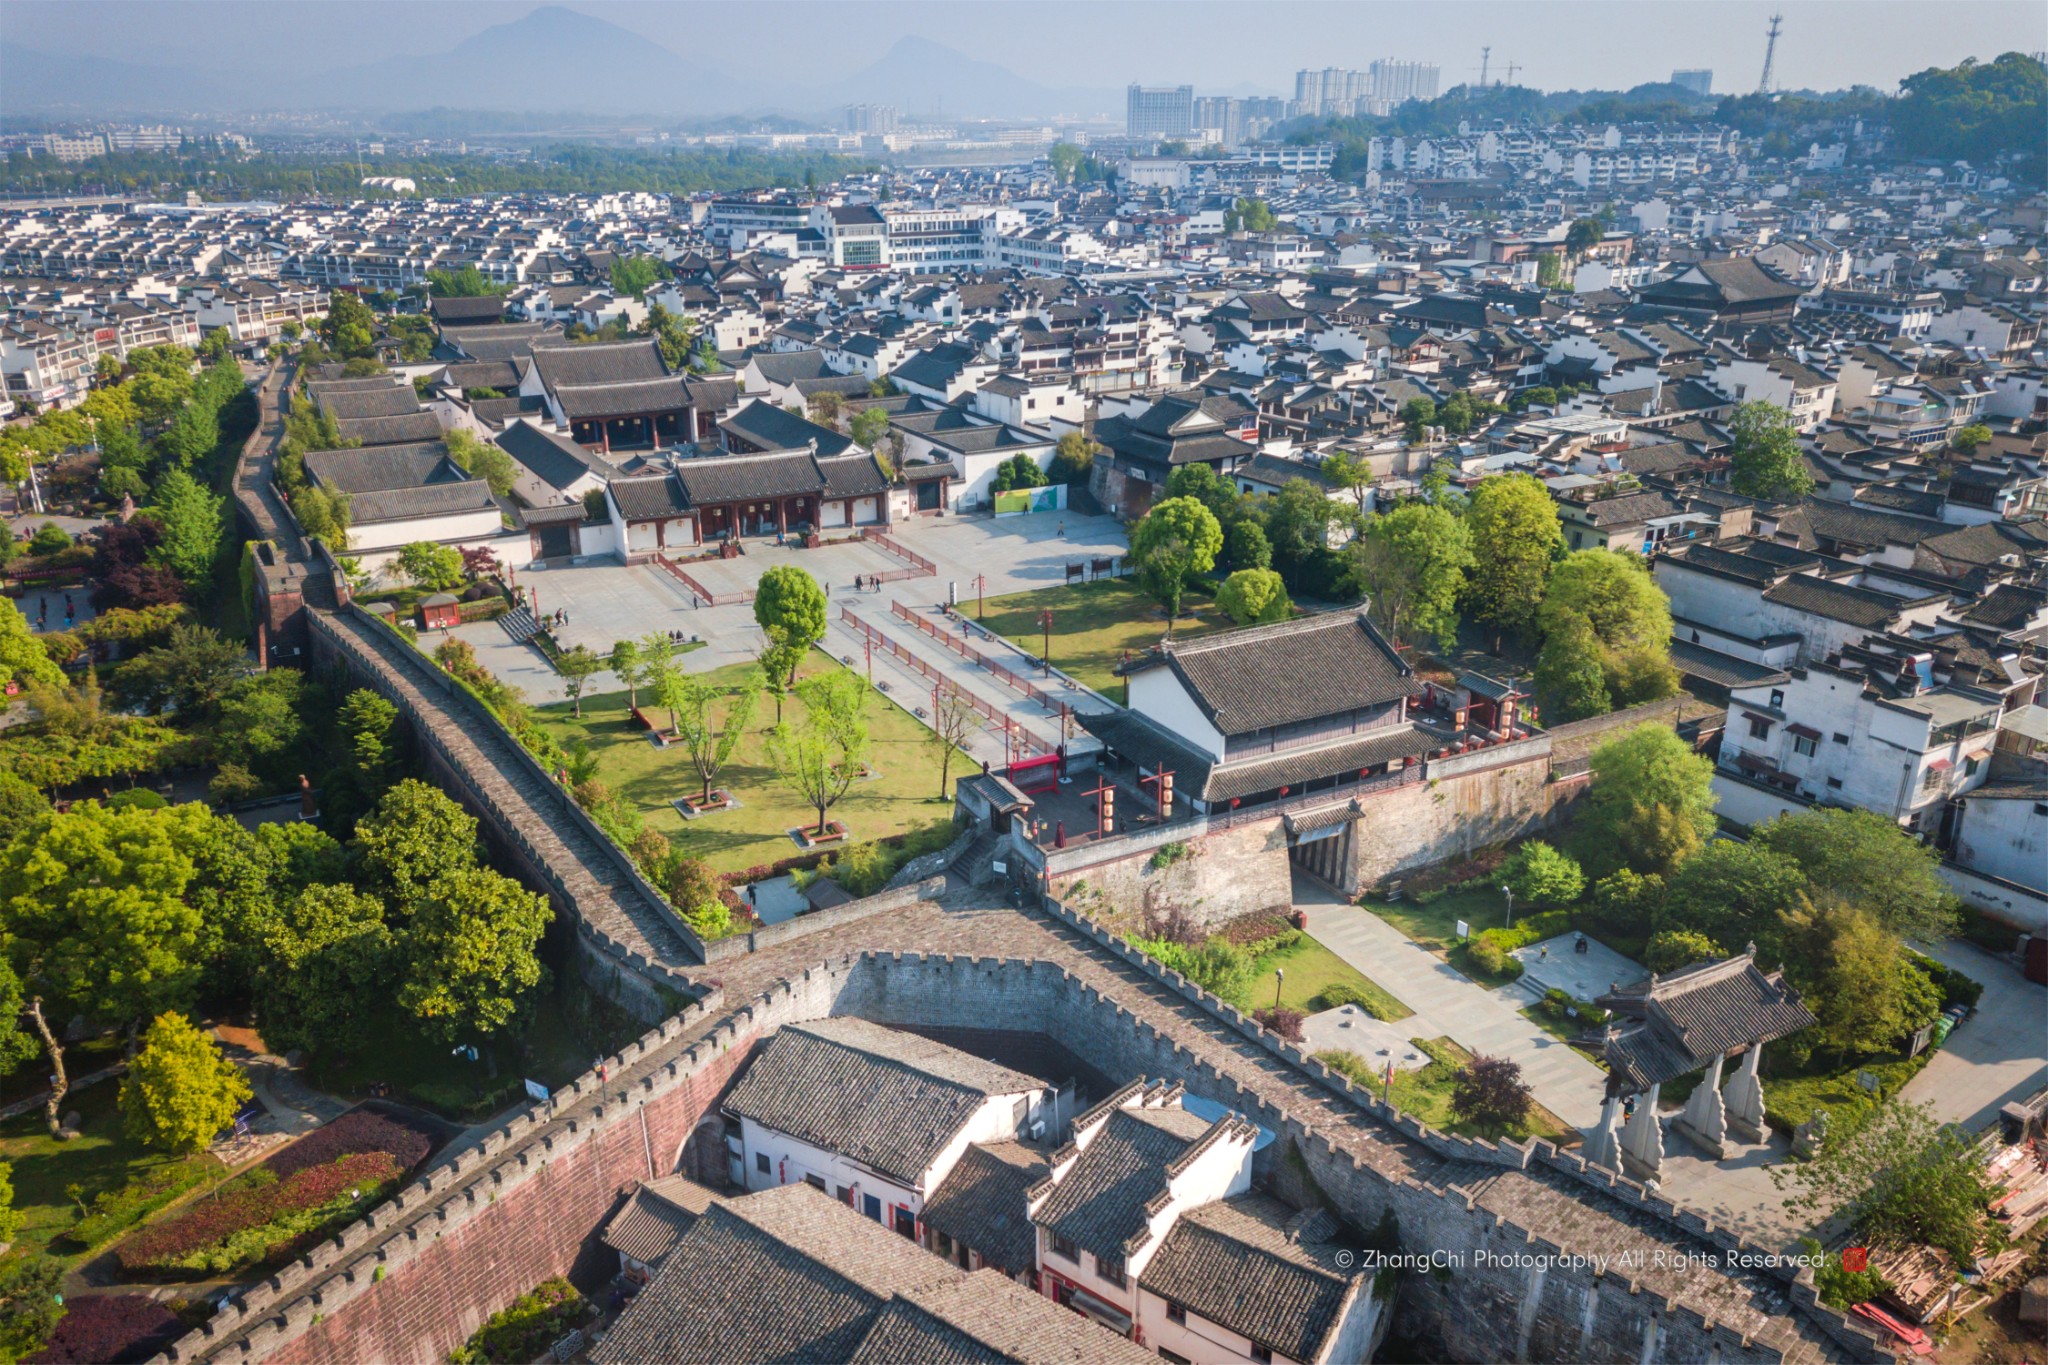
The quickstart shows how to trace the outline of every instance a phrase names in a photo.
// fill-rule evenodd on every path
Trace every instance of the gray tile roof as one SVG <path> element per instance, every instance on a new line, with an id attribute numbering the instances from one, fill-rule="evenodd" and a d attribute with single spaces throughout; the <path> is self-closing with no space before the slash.
<path id="1" fill-rule="evenodd" d="M 1270 1350 L 1301 1362 L 1320 1359 L 1341 1319 L 1347 1302 L 1360 1287 L 1364 1273 L 1340 1267 L 1337 1247 L 1327 1239 L 1336 1229 L 1326 1215 L 1301 1215 L 1269 1196 L 1250 1195 L 1190 1209 L 1179 1218 L 1140 1278 L 1141 1287 Z"/>
<path id="2" fill-rule="evenodd" d="M 614 478 L 608 484 L 612 500 L 627 521 L 659 520 L 673 518 L 689 510 L 691 504 L 676 476 L 667 474 L 636 478 Z"/>
<path id="3" fill-rule="evenodd" d="M 463 481 L 467 476 L 447 458 L 446 447 L 438 440 L 426 443 L 364 447 L 308 452 L 305 457 L 305 468 L 316 482 L 328 488 L 351 494 Z"/>
<path id="4" fill-rule="evenodd" d="M 828 457 L 842 454 L 853 444 L 850 438 L 761 400 L 752 400 L 719 423 L 720 428 L 764 450 L 804 450 L 814 442 L 816 453 Z"/>
<path id="5" fill-rule="evenodd" d="M 1763 974 L 1748 955 L 1739 955 L 1721 962 L 1697 964 L 1600 997 L 1601 1005 L 1641 1021 L 1617 1033 L 1606 1043 L 1606 1056 L 1615 1078 L 1634 1091 L 1684 1075 L 1735 1049 L 1787 1036 L 1816 1022 L 1779 973 Z"/>
<path id="6" fill-rule="evenodd" d="M 1818 616 L 1875 630 L 1892 621 L 1909 602 L 1905 599 L 1878 590 L 1834 582 L 1809 575 L 1795 574 L 1763 592 L 1763 599 Z"/>
<path id="7" fill-rule="evenodd" d="M 649 1265 L 658 1265 L 692 1224 L 711 1206 L 712 1191 L 678 1175 L 640 1184 L 623 1207 L 603 1229 L 601 1240 L 620 1254 Z"/>
<path id="8" fill-rule="evenodd" d="M 312 393 L 317 406 L 334 416 L 337 420 L 405 415 L 422 411 L 416 392 L 404 381 L 395 381 L 380 387 L 342 390 L 320 386 Z"/>
<path id="9" fill-rule="evenodd" d="M 1042 1082 L 921 1037 L 850 1017 L 785 1026 L 757 1057 L 724 1102 L 727 1111 L 862 1163 L 913 1187 L 963 1125 L 990 1096 L 1034 1094 L 1045 1089 Z"/>
<path id="10" fill-rule="evenodd" d="M 531 423 L 516 420 L 494 438 L 494 442 L 538 478 L 555 489 L 564 489 L 591 474 L 603 475 L 609 471 L 605 463 L 571 439 Z"/>
<path id="11" fill-rule="evenodd" d="M 352 524 L 362 526 L 387 521 L 419 518 L 495 508 L 496 504 L 485 481 L 471 480 L 466 482 L 434 484 L 421 487 L 397 488 L 351 495 L 350 502 Z"/>
<path id="12" fill-rule="evenodd" d="M 677 474 L 689 506 L 700 507 L 708 505 L 821 493 L 826 481 L 819 462 L 803 450 L 743 455 L 716 455 L 677 461 Z"/>
<path id="13" fill-rule="evenodd" d="M 1035 1230 L 1026 1213 L 1025 1191 L 1050 1172 L 1044 1153 L 1020 1142 L 972 1144 L 927 1200 L 920 1216 L 926 1226 L 950 1237 L 979 1253 L 985 1261 L 1013 1274 L 1032 1269 L 1035 1263 Z"/>
<path id="14" fill-rule="evenodd" d="M 415 411 L 401 415 L 343 419 L 337 420 L 337 426 L 342 437 L 365 446 L 373 446 L 431 441 L 439 439 L 443 430 L 437 418 L 431 412 Z"/>
<path id="15" fill-rule="evenodd" d="M 955 1362 L 1015 1362 L 1030 1365 L 1157 1365 L 1159 1357 L 991 1269 L 906 1291 L 885 1306 L 852 1358 L 851 1365 L 951 1365 Z"/>
<path id="16" fill-rule="evenodd" d="M 615 343 L 561 343 L 532 345 L 532 355 L 544 384 L 551 390 L 567 385 L 616 383 L 661 378 L 668 373 L 653 338 L 642 338 Z M 463 346 L 476 354 L 469 339 L 464 337 Z"/>
<path id="17" fill-rule="evenodd" d="M 1169 642 L 1157 658 L 1174 671 L 1205 715 L 1227 736 L 1388 703 L 1409 693 L 1411 672 L 1362 614 L 1344 611 L 1236 630 L 1187 642 Z M 1146 667 L 1150 661 L 1134 661 L 1129 672 Z"/>
<path id="18" fill-rule="evenodd" d="M 1168 1168 L 1216 1126 L 1181 1108 L 1116 1109 L 1075 1161 L 1031 1219 L 1098 1257 L 1120 1259 L 1126 1256 L 1126 1243 L 1146 1227 L 1146 1204 L 1168 1186 Z"/>
<path id="19" fill-rule="evenodd" d="M 665 376 L 629 381 L 583 384 L 559 384 L 554 386 L 555 397 L 566 417 L 586 419 L 682 410 L 690 405 L 680 377 Z"/>

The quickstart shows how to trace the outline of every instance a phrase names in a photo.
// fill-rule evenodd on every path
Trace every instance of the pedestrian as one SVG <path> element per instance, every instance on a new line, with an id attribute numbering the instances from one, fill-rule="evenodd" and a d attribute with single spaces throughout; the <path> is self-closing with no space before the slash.
<path id="1" fill-rule="evenodd" d="M 1064 520 L 1062 516 L 1058 523 L 1057 530 L 1057 534 L 1063 538 L 1064 536 Z"/>
<path id="2" fill-rule="evenodd" d="M 824 594 L 829 602 L 832 592 L 832 585 L 828 580 L 824 585 Z"/>

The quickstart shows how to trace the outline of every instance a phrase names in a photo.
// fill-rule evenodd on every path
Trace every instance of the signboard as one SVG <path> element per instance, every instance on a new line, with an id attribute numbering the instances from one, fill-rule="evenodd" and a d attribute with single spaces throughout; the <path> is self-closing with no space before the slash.
<path id="1" fill-rule="evenodd" d="M 525 1090 L 529 1097 L 540 1102 L 548 1102 L 551 1098 L 551 1093 L 548 1088 L 527 1077 L 523 1082 Z"/>
<path id="2" fill-rule="evenodd" d="M 1467 922 L 1461 919 L 1457 921 L 1455 926 L 1457 935 L 1461 940 L 1469 937 L 1469 927 Z"/>
<path id="3" fill-rule="evenodd" d="M 1034 512 L 1057 511 L 1063 508 L 1066 489 L 1064 483 L 1036 488 L 1011 490 L 994 494 L 994 511 L 997 516 L 1019 515 Z"/>

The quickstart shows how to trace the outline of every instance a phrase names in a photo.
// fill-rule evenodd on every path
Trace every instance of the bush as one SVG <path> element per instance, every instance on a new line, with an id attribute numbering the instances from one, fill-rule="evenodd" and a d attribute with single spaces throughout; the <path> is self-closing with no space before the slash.
<path id="1" fill-rule="evenodd" d="M 325 1165 L 298 1170 L 286 1178 L 235 1182 L 217 1198 L 204 1199 L 180 1217 L 148 1229 L 117 1249 L 115 1258 L 128 1275 L 221 1274 L 271 1258 L 338 1219 L 349 1219 L 399 1181 L 403 1173 L 389 1153 L 364 1151 Z"/>
<path id="2" fill-rule="evenodd" d="M 1451 1112 L 1458 1120 L 1492 1130 L 1505 1130 L 1526 1120 L 1532 1099 L 1530 1088 L 1522 1079 L 1520 1066 L 1510 1059 L 1475 1055 L 1457 1074 L 1450 1101 Z"/>
<path id="3" fill-rule="evenodd" d="M 1507 871 L 1507 882 L 1519 900 L 1531 907 L 1551 907 L 1567 905 L 1578 900 L 1585 890 L 1585 880 L 1577 862 L 1542 840 L 1532 840 L 1522 845 Z"/>
<path id="4" fill-rule="evenodd" d="M 1190 850 L 1186 843 L 1177 841 L 1165 844 L 1156 850 L 1149 860 L 1148 864 L 1149 870 L 1160 871 L 1169 868 L 1187 856 Z"/>
<path id="5" fill-rule="evenodd" d="M 1984 989 L 1982 983 L 1934 959 L 1908 949 L 1906 953 L 1907 960 L 1922 972 L 1941 992 L 1943 1010 L 1959 1005 L 1974 1009 L 1980 1000 Z"/>
<path id="6" fill-rule="evenodd" d="M 1828 1255 L 1815 1269 L 1814 1284 L 1822 1303 L 1829 1307 L 1845 1312 L 1856 1305 L 1867 1302 L 1890 1290 L 1892 1286 L 1877 1271 L 1869 1269 L 1859 1272 L 1850 1272 L 1843 1266 L 1840 1255 Z M 1821 1244 L 1813 1238 L 1800 1238 L 1799 1249 L 1809 1257 L 1821 1258 L 1825 1255 Z"/>
<path id="7" fill-rule="evenodd" d="M 42 1349 L 25 1358 L 32 1365 L 119 1365 L 148 1360 L 185 1331 L 182 1321 L 168 1306 L 142 1294 L 86 1294 L 68 1297 L 64 1315 Z"/>
<path id="8" fill-rule="evenodd" d="M 1486 975 L 1497 977 L 1507 975 L 1520 976 L 1521 967 L 1519 961 L 1510 957 L 1498 943 L 1482 935 L 1471 943 L 1468 952 L 1473 965 Z"/>
<path id="9" fill-rule="evenodd" d="M 1371 992 L 1344 982 L 1324 988 L 1311 1002 L 1313 1009 L 1319 1012 L 1354 1004 L 1375 1019 L 1390 1022 L 1406 1017 L 1399 1004 L 1383 991 Z"/>
<path id="10" fill-rule="evenodd" d="M 1643 965 L 1652 972 L 1661 973 L 1699 962 L 1720 960 L 1727 956 L 1718 943 L 1705 934 L 1687 930 L 1666 930 L 1651 936 L 1644 950 Z"/>
<path id="11" fill-rule="evenodd" d="M 523 1295 L 509 1307 L 494 1314 L 461 1346 L 449 1355 L 450 1365 L 521 1365 L 539 1357 L 557 1340 L 596 1315 L 595 1307 L 582 1298 L 567 1281 L 554 1277 Z"/>
<path id="12" fill-rule="evenodd" d="M 27 544 L 27 554 L 37 557 L 55 555 L 71 547 L 72 539 L 65 531 L 53 522 L 46 522 L 33 533 Z"/>
<path id="13" fill-rule="evenodd" d="M 68 1241 L 85 1250 L 93 1250 L 168 1204 L 207 1178 L 211 1162 L 183 1161 L 161 1165 L 119 1188 L 103 1191 L 94 1198 L 91 1208 L 64 1234 Z"/>
<path id="14" fill-rule="evenodd" d="M 1254 1011 L 1253 1017 L 1259 1024 L 1287 1041 L 1299 1043 L 1303 1038 L 1303 1023 L 1305 1016 L 1301 1011 L 1286 1007 L 1268 1007 Z"/>

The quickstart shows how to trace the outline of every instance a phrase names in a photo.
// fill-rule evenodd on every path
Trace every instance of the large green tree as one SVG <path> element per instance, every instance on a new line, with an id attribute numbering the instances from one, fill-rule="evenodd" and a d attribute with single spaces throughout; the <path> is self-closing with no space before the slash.
<path id="1" fill-rule="evenodd" d="M 1895 823 L 1872 811 L 1834 808 L 1817 808 L 1784 815 L 1754 827 L 1749 837 L 1756 844 L 1796 863 L 1815 895 L 1831 895 L 1870 911 L 1888 930 L 1903 937 L 1937 943 L 1954 931 L 1957 920 L 1957 900 L 1940 873 L 1940 856 L 1933 847 L 1911 837 Z"/>
<path id="2" fill-rule="evenodd" d="M 1736 492 L 1755 498 L 1773 500 L 1796 498 L 1811 492 L 1814 484 L 1798 446 L 1798 433 L 1786 410 L 1767 400 L 1754 400 L 1740 404 L 1728 424 L 1732 447 L 1730 485 Z"/>
<path id="3" fill-rule="evenodd" d="M 543 976 L 536 949 L 551 916 L 547 900 L 497 872 L 473 865 L 446 871 L 432 881 L 413 905 L 402 948 L 397 1003 L 430 1031 L 449 1043 L 463 1038 L 487 1038 L 502 1032 L 521 1018 Z"/>
<path id="4" fill-rule="evenodd" d="M 217 497 L 181 469 L 171 469 L 157 481 L 150 510 L 163 526 L 163 536 L 153 553 L 154 560 L 170 569 L 189 586 L 205 582 L 219 551 L 225 528 L 223 517 L 224 499 Z"/>
<path id="5" fill-rule="evenodd" d="M 1589 849 L 1597 850 L 1602 872 L 1622 865 L 1640 873 L 1667 874 L 1696 852 L 1715 830 L 1712 761 L 1697 753 L 1668 726 L 1647 723 L 1596 748 L 1590 758 L 1594 781 L 1583 803 Z"/>
<path id="6" fill-rule="evenodd" d="M 11 598 L 0 597 L 0 683 L 35 680 L 59 688 L 64 682 L 64 673 L 51 659 Z"/>
<path id="7" fill-rule="evenodd" d="M 1271 569 L 1237 569 L 1218 587 L 1216 605 L 1237 624 L 1242 626 L 1286 620 L 1293 610 L 1283 580 Z"/>
<path id="8" fill-rule="evenodd" d="M 1545 640 L 1539 675 L 1561 676 L 1579 669 L 1585 650 L 1584 634 L 1573 628 L 1582 623 L 1597 643 L 1603 678 L 1602 698 L 1596 708 L 1566 707 L 1575 714 L 1555 714 L 1554 719 L 1569 719 L 1660 699 L 1677 692 L 1678 678 L 1669 661 L 1671 621 L 1668 598 L 1652 577 L 1645 561 L 1633 552 L 1593 549 L 1571 552 L 1551 570 L 1537 618 Z M 1555 649 L 1571 661 L 1568 666 L 1550 658 Z"/>
<path id="9" fill-rule="evenodd" d="M 1413 501 L 1365 520 L 1359 535 L 1345 548 L 1350 588 L 1367 596 L 1371 612 L 1390 636 L 1398 640 L 1433 639 L 1447 649 L 1455 644 L 1458 623 L 1457 602 L 1474 561 L 1465 524 L 1443 508 Z"/>
<path id="10" fill-rule="evenodd" d="M 1999 1250 L 2007 1239 L 1989 1209 L 1996 1192 L 1988 1180 L 1977 1145 L 1960 1126 L 1939 1122 L 1931 1106 L 1896 1100 L 1866 1107 L 1832 1128 L 1816 1156 L 1809 1161 L 1781 1163 L 1771 1174 L 1775 1183 L 1793 1191 L 1786 1205 L 1818 1221 L 1841 1214 L 1863 1241 L 1895 1245 L 1928 1244 L 1948 1252 L 1958 1265 L 1973 1265 L 1980 1250 Z"/>
<path id="11" fill-rule="evenodd" d="M 815 675 L 797 684 L 795 691 L 805 710 L 801 722 L 779 722 L 768 736 L 767 751 L 779 777 L 817 812 L 817 833 L 826 834 L 829 809 L 841 800 L 859 779 L 872 744 L 865 712 L 869 692 L 867 683 L 858 674 L 841 669 Z"/>
<path id="12" fill-rule="evenodd" d="M 828 622 L 827 600 L 822 588 L 809 573 L 793 565 L 777 565 L 764 572 L 758 582 L 753 606 L 755 619 L 775 651 L 778 665 L 786 668 L 785 679 L 792 681 L 805 651 L 824 637 Z"/>
<path id="13" fill-rule="evenodd" d="M 1165 609 L 1169 634 L 1189 582 L 1212 569 L 1223 542 L 1222 529 L 1214 514 L 1194 496 L 1168 498 L 1158 503 L 1131 529 L 1131 553 L 1147 590 Z"/>
<path id="14" fill-rule="evenodd" d="M 673 695 L 663 698 L 674 716 L 676 732 L 700 781 L 700 799 L 708 800 L 713 780 L 724 769 L 744 737 L 758 709 L 766 680 L 752 669 L 738 685 L 730 688 L 715 686 L 698 674 L 679 673 Z"/>
<path id="15" fill-rule="evenodd" d="M 395 940 L 387 926 L 382 902 L 347 885 L 316 883 L 280 905 L 261 927 L 260 946 L 264 964 L 264 988 L 256 1002 L 266 1042 L 276 1051 L 295 1048 L 346 1051 L 362 1023 L 374 1015 L 386 993 L 394 957 Z"/>
<path id="16" fill-rule="evenodd" d="M 126 1134 L 146 1146 L 172 1153 L 200 1152 L 231 1123 L 239 1106 L 254 1093 L 241 1071 L 223 1056 L 218 1045 L 178 1012 L 166 1012 L 155 1019 L 144 1036 L 144 1044 L 121 1083 L 120 1100 Z"/>
<path id="17" fill-rule="evenodd" d="M 474 865 L 478 823 L 453 800 L 428 783 L 406 778 L 387 791 L 373 812 L 357 823 L 351 850 L 363 869 L 362 886 L 387 896 L 394 907 L 408 914 L 443 871 Z"/>
<path id="18" fill-rule="evenodd" d="M 1545 487 L 1532 476 L 1518 473 L 1487 478 L 1478 485 L 1465 518 L 1474 562 L 1468 577 L 1468 595 L 1474 614 L 1499 632 L 1521 632 L 1534 625 L 1554 556 L 1563 539 L 1554 502 Z"/>

